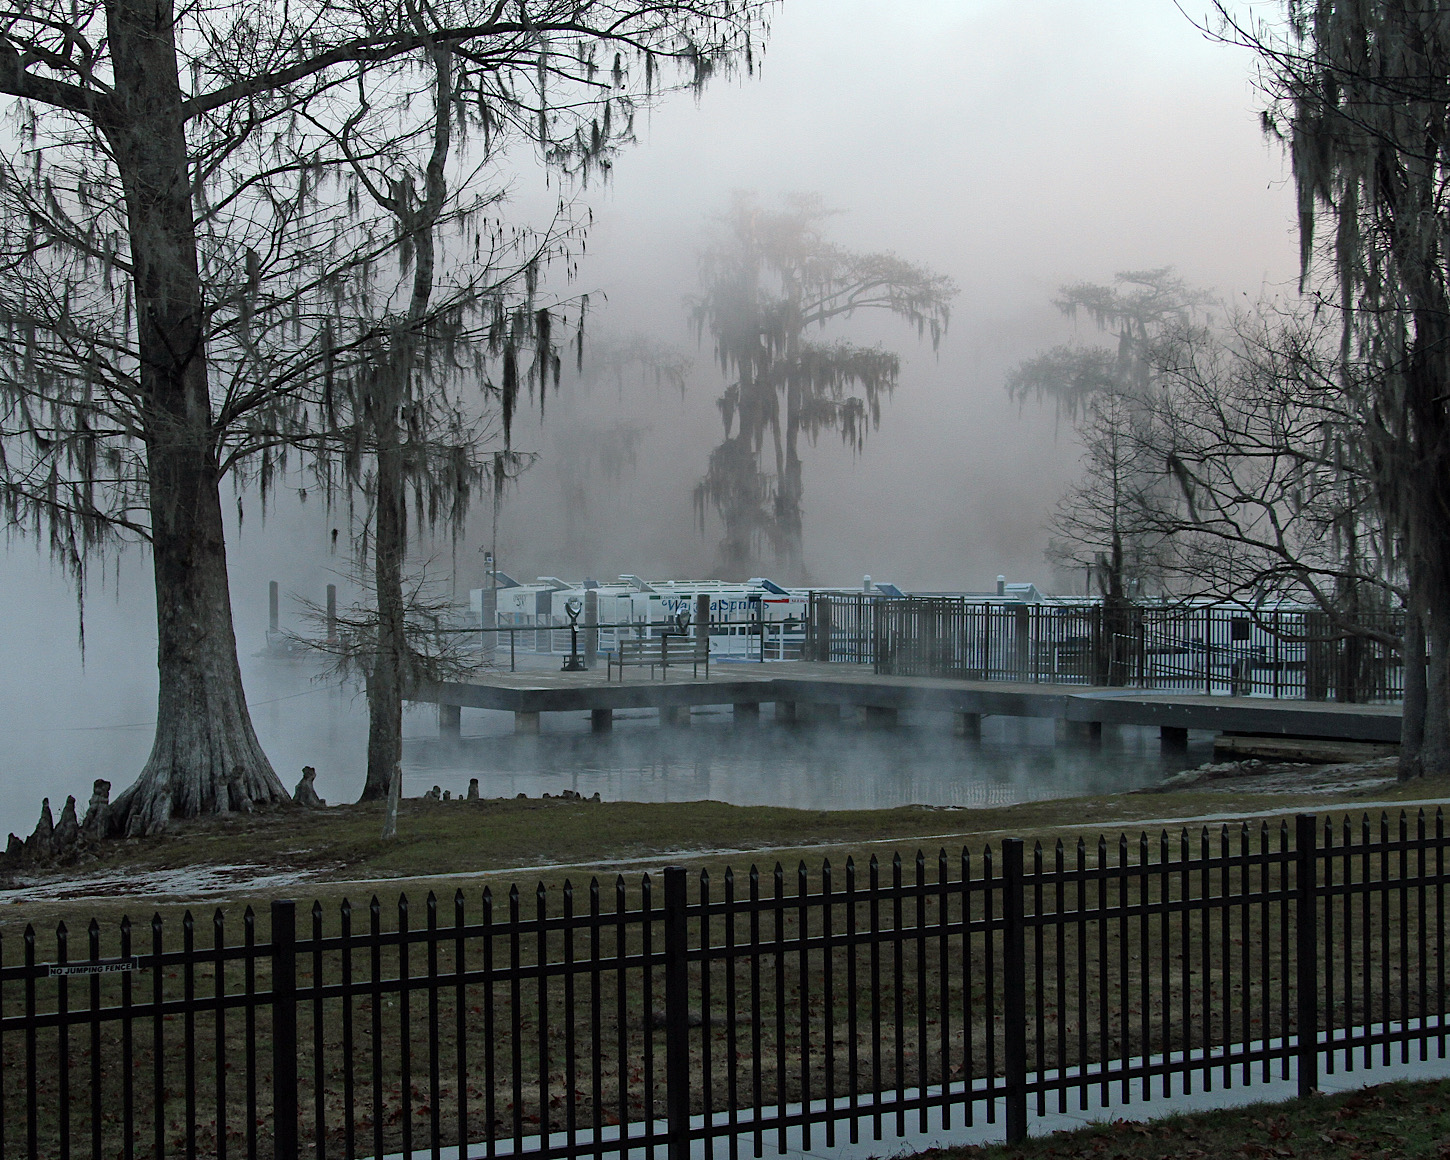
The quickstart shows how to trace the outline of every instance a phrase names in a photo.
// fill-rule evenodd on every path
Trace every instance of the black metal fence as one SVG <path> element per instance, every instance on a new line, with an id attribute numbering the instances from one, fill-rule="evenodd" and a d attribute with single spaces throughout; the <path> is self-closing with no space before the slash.
<path id="1" fill-rule="evenodd" d="M 231 925 L 218 910 L 206 939 L 188 914 L 176 938 L 157 917 L 145 931 L 89 927 L 77 954 L 63 925 L 44 948 L 33 929 L 5 940 L 0 982 L 0 1145 L 5 1157 L 378 1156 L 399 1153 L 562 1158 L 727 1156 L 887 1135 L 1001 1117 L 1007 1138 L 1021 1139 L 1031 1116 L 1111 1096 L 1126 1103 L 1295 1075 L 1306 1091 L 1328 1070 L 1446 1053 L 1445 824 L 1417 817 L 1286 823 L 1031 849 L 1012 839 L 995 851 L 877 864 L 710 877 L 666 869 L 661 900 L 652 880 L 521 894 L 424 905 L 421 926 L 405 897 L 386 916 L 375 899 L 363 915 L 314 905 L 301 930 L 290 901 Z"/>
<path id="2" fill-rule="evenodd" d="M 1323 614 L 1310 611 L 1254 611 L 1240 606 L 1048 605 L 972 603 L 959 598 L 878 598 L 812 593 L 806 649 L 809 659 L 873 665 L 881 675 L 952 676 L 960 679 L 1126 686 L 1178 691 L 1357 702 L 1399 700 L 1404 692 L 1400 654 L 1376 638 L 1334 632 Z M 1403 635 L 1403 614 L 1362 617 L 1367 627 L 1394 639 Z"/>

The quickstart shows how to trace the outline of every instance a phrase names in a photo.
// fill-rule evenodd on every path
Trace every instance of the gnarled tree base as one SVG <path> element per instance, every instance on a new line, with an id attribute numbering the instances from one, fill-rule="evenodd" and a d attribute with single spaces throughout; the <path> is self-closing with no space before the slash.
<path id="1" fill-rule="evenodd" d="M 171 819 L 226 814 L 289 805 L 291 799 L 261 749 L 243 707 L 240 713 L 189 714 L 170 722 L 162 715 L 151 755 L 136 782 L 118 797 L 111 807 L 110 833 L 119 836 L 151 835 L 164 831 Z"/>

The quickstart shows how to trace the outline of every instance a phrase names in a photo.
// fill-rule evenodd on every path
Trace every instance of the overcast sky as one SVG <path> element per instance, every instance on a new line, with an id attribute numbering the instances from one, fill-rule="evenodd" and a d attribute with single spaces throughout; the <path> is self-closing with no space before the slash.
<path id="1" fill-rule="evenodd" d="M 1238 300 L 1292 287 L 1297 251 L 1285 161 L 1259 131 L 1250 58 L 1204 38 L 1171 0 L 1122 0 L 1090 5 L 1070 0 L 919 0 L 889 6 L 857 0 L 787 0 L 775 20 L 761 76 L 712 85 L 698 102 L 676 98 L 653 112 L 594 204 L 596 224 L 578 286 L 608 291 L 607 326 L 662 334 L 695 353 L 697 366 L 685 399 L 673 402 L 646 393 L 611 405 L 650 422 L 653 451 L 594 514 L 586 543 L 560 535 L 557 441 L 578 433 L 560 423 L 527 437 L 546 452 L 506 509 L 500 555 L 523 574 L 698 573 L 711 565 L 719 528 L 691 531 L 689 493 L 720 430 L 714 401 L 724 383 L 687 330 L 681 299 L 693 286 L 701 234 L 734 189 L 752 190 L 767 201 L 788 192 L 817 192 L 839 213 L 830 227 L 834 239 L 853 248 L 890 250 L 952 276 L 961 288 L 949 334 L 936 357 L 900 323 L 860 320 L 851 336 L 885 342 L 906 357 L 900 389 L 860 459 L 825 442 L 806 458 L 805 481 L 806 562 L 816 583 L 857 583 L 863 571 L 913 586 L 983 589 L 999 574 L 1047 583 L 1043 518 L 1076 469 L 1077 449 L 1050 412 L 1009 405 L 1001 380 L 1014 363 L 1071 335 L 1071 325 L 1049 306 L 1055 288 L 1074 280 L 1108 281 L 1116 271 L 1173 265 L 1186 280 Z"/>
<path id="2" fill-rule="evenodd" d="M 692 351 L 697 362 L 684 397 L 648 388 L 618 399 L 605 393 L 556 407 L 554 425 L 522 427 L 518 441 L 544 453 L 505 508 L 499 538 L 503 567 L 524 575 L 698 574 L 709 569 L 719 528 L 695 531 L 689 494 L 720 431 L 714 400 L 724 384 L 686 328 L 682 297 L 692 289 L 701 232 L 737 188 L 766 198 L 815 191 L 840 212 L 831 225 L 837 242 L 862 249 L 887 249 L 953 277 L 962 289 L 939 353 L 890 320 L 862 326 L 854 338 L 888 343 L 905 357 L 900 388 L 860 458 L 824 441 L 805 463 L 806 562 L 818 583 L 858 583 L 863 573 L 917 588 L 987 588 L 996 576 L 1047 582 L 1042 523 L 1057 493 L 1075 476 L 1078 449 L 1049 411 L 1009 404 L 1001 382 L 1011 365 L 1072 333 L 1049 300 L 1062 282 L 1110 279 L 1115 271 L 1173 264 L 1185 279 L 1237 299 L 1291 289 L 1297 254 L 1285 160 L 1260 134 L 1249 58 L 1203 38 L 1172 0 L 901 0 L 788 0 L 777 12 L 760 75 L 711 84 L 697 101 L 678 95 L 639 121 L 639 143 L 620 158 L 609 186 L 589 191 L 596 222 L 576 288 L 609 294 L 601 325 L 648 332 Z M 73 599 L 42 553 L 14 546 L 4 565 L 8 620 L 0 682 L 2 824 L 29 826 L 39 785 L 80 789 L 102 773 L 128 785 L 145 756 L 154 706 L 154 631 L 149 562 L 135 553 L 123 567 L 121 596 L 95 594 L 89 608 L 90 667 L 76 661 Z M 230 546 L 241 652 L 260 646 L 268 578 L 316 598 L 337 561 L 327 555 L 326 520 L 315 504 L 261 527 L 252 519 Z M 559 456 L 608 416 L 649 423 L 651 439 L 633 472 L 592 489 L 588 512 L 560 512 Z M 460 548 L 462 587 L 481 582 L 480 548 L 491 532 L 481 516 Z M 81 732 L 135 723 L 125 734 Z"/>

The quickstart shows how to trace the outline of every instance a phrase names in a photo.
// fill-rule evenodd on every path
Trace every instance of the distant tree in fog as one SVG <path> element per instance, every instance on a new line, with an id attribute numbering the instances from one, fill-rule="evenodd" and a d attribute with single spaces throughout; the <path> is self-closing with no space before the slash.
<path id="1" fill-rule="evenodd" d="M 413 98 L 434 49 L 452 54 L 451 111 L 456 127 L 488 147 L 497 134 L 529 139 L 553 168 L 585 173 L 609 163 L 609 143 L 628 140 L 633 109 L 660 90 L 663 66 L 693 87 L 753 51 L 766 5 L 748 0 L 521 0 L 509 5 L 452 0 L 426 5 L 377 5 L 368 0 L 309 0 L 266 9 L 227 2 L 174 7 L 166 0 L 45 0 L 7 15 L 0 38 L 0 91 L 14 98 L 15 130 L 0 154 L 0 497 L 9 522 L 43 537 L 82 581 L 87 557 L 118 535 L 147 542 L 153 558 L 158 618 L 159 711 L 153 751 L 136 784 L 120 796 L 112 816 L 125 832 L 156 832 L 172 818 L 282 801 L 286 792 L 255 739 L 240 680 L 227 577 L 220 482 L 228 473 L 270 489 L 285 468 L 285 450 L 331 421 L 336 380 L 370 363 L 379 335 L 358 335 L 349 347 L 333 324 L 357 287 L 400 252 L 397 220 L 360 193 L 360 171 L 399 149 L 426 153 L 434 146 L 435 102 Z M 497 369 L 506 411 L 541 322 L 503 310 L 477 358 Z M 513 226 L 484 214 L 457 240 L 469 249 L 512 240 Z M 434 297 L 419 328 L 452 326 L 451 303 Z"/>
<path id="2" fill-rule="evenodd" d="M 1053 305 L 1070 317 L 1085 316 L 1111 343 L 1067 343 L 1020 363 L 1006 378 L 1007 393 L 1016 401 L 1050 402 L 1071 421 L 1084 448 L 1084 477 L 1061 497 L 1052 518 L 1049 557 L 1061 567 L 1086 571 L 1106 605 L 1113 609 L 1165 580 L 1170 544 L 1143 519 L 1148 504 L 1164 487 L 1163 459 L 1145 438 L 1153 396 L 1161 389 L 1155 354 L 1166 344 L 1176 343 L 1202 325 L 1206 294 L 1188 286 L 1167 267 L 1116 274 L 1112 284 L 1077 283 L 1062 287 Z"/>
<path id="3" fill-rule="evenodd" d="M 619 482 L 635 471 L 653 425 L 631 412 L 627 398 L 643 387 L 683 397 L 693 359 L 675 347 L 643 333 L 616 334 L 597 320 L 590 326 L 580 361 L 565 369 L 566 379 L 549 424 L 547 454 L 551 474 L 559 481 L 566 541 L 577 558 L 592 557 L 601 550 L 608 525 L 599 518 L 615 496 Z"/>
<path id="4" fill-rule="evenodd" d="M 690 303 L 698 334 L 710 333 L 720 371 L 733 380 L 717 401 L 725 430 L 695 491 L 696 514 L 702 528 L 711 509 L 724 525 L 719 564 L 726 575 L 745 575 L 769 548 L 787 581 L 804 579 L 802 441 L 830 431 L 858 451 L 879 424 L 882 404 L 898 385 L 900 362 L 897 353 L 836 338 L 818 339 L 810 336 L 859 312 L 887 312 L 910 323 L 936 347 L 947 326 L 956 286 L 950 279 L 886 253 L 856 253 L 829 242 L 822 229 L 830 214 L 817 196 L 788 197 L 775 209 L 763 207 L 751 195 L 739 194 L 718 221 L 715 235 L 700 260 L 700 293 Z"/>

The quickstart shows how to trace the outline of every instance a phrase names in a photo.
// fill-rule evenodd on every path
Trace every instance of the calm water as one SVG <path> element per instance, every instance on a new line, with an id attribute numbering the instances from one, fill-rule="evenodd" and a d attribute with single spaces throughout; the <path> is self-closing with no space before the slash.
<path id="1" fill-rule="evenodd" d="M 913 803 L 947 806 L 985 805 L 1138 788 L 1211 755 L 1208 734 L 1185 757 L 1162 758 L 1156 729 L 1108 730 L 1101 747 L 1056 742 L 1053 722 L 987 717 L 980 742 L 953 736 L 946 714 L 903 714 L 902 728 L 883 732 L 847 718 L 839 726 L 775 724 L 767 704 L 758 725 L 736 725 L 728 706 L 697 709 L 689 729 L 662 728 L 651 710 L 617 712 L 612 733 L 592 734 L 587 713 L 544 714 L 539 736 L 514 736 L 512 713 L 463 709 L 461 742 L 442 742 L 437 738 L 436 709 L 418 706 L 406 717 L 404 757 L 405 793 L 415 797 L 435 784 L 457 795 L 466 791 L 470 777 L 478 777 L 483 796 L 557 794 L 566 789 L 611 800 L 686 801 L 702 799 L 816 809 L 885 807 Z M 272 699 L 256 711 L 258 729 L 290 787 L 304 762 L 318 767 L 320 792 L 340 800 L 355 796 L 363 763 L 366 706 L 360 697 L 308 684 L 305 669 L 280 666 L 267 677 Z"/>
<path id="2" fill-rule="evenodd" d="M 837 726 L 777 726 L 767 705 L 758 726 L 736 726 L 728 708 L 697 710 L 688 729 L 663 729 L 650 711 L 617 713 L 612 734 L 591 734 L 586 713 L 544 715 L 540 736 L 514 736 L 512 714 L 464 709 L 461 743 L 438 741 L 435 709 L 421 705 L 405 715 L 405 795 L 418 796 L 435 784 L 458 795 L 478 776 L 484 796 L 557 794 L 566 788 L 611 800 L 686 801 L 703 799 L 817 809 L 884 807 L 914 803 L 944 806 L 974 806 L 1136 788 L 1210 756 L 1211 738 L 1202 734 L 1185 758 L 1162 759 L 1156 730 L 1108 730 L 1101 748 L 1057 743 L 1052 722 L 988 717 L 981 742 L 954 737 L 946 715 L 904 714 L 902 729 L 883 733 L 848 720 Z M 134 779 L 149 751 L 155 695 L 139 683 L 128 691 L 109 680 L 96 686 L 90 707 L 34 708 L 9 733 L 0 825 L 26 835 L 33 827 L 42 795 L 49 795 L 57 812 L 67 793 L 75 794 L 83 809 L 94 777 L 110 777 L 117 793 Z M 318 768 L 318 791 L 331 802 L 353 800 L 361 787 L 365 765 L 366 705 L 361 694 L 315 682 L 313 664 L 243 657 L 244 674 L 258 735 L 289 791 L 306 763 Z"/>

